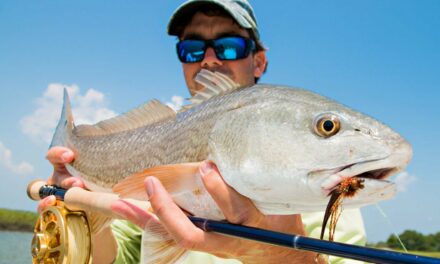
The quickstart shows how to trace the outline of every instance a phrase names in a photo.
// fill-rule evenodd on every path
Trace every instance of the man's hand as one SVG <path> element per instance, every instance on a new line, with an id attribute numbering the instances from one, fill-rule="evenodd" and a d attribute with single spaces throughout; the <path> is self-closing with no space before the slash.
<path id="1" fill-rule="evenodd" d="M 225 258 L 234 258 L 246 263 L 282 263 L 286 262 L 299 263 L 315 263 L 316 253 L 300 251 L 222 235 L 213 233 L 205 232 L 193 225 L 186 215 L 173 201 L 170 195 L 164 188 L 158 179 L 149 176 L 145 181 L 145 187 L 155 213 L 164 227 L 176 241 L 178 245 L 187 249 L 207 252 Z M 261 213 L 248 198 L 241 195 L 225 183 L 214 163 L 204 162 L 200 169 L 204 185 L 224 214 L 227 220 L 232 223 L 289 233 L 304 235 L 304 231 L 300 215 L 274 216 L 267 216 Z M 121 202 L 112 207 L 114 211 L 124 216 L 143 228 L 150 221 L 155 221 L 152 217 L 145 213 L 141 214 Z"/>
<path id="2" fill-rule="evenodd" d="M 66 165 L 74 160 L 74 153 L 70 149 L 63 147 L 53 147 L 49 149 L 46 157 L 52 165 L 54 169 L 53 173 L 49 177 L 46 184 L 52 185 L 56 185 L 66 189 L 73 187 L 79 187 L 84 188 L 84 183 L 79 179 L 74 177 L 66 170 Z M 49 206 L 54 205 L 55 203 L 55 196 L 49 196 L 40 201 L 38 205 L 38 211 L 40 212 Z"/>
<path id="3" fill-rule="evenodd" d="M 46 157 L 53 166 L 54 170 L 53 174 L 48 179 L 47 183 L 52 185 L 56 185 L 67 189 L 71 187 L 80 187 L 84 188 L 84 183 L 80 179 L 72 177 L 72 175 L 66 170 L 66 165 L 74 160 L 74 153 L 70 149 L 63 147 L 53 147 L 50 148 Z"/>
<path id="4" fill-rule="evenodd" d="M 63 147 L 53 147 L 49 149 L 46 157 L 53 166 L 54 170 L 52 174 L 47 180 L 47 184 L 52 185 L 56 185 L 66 189 L 73 187 L 85 188 L 83 181 L 71 175 L 67 170 L 66 165 L 74 160 L 74 153 L 70 149 Z M 117 245 L 112 233 L 110 227 L 107 227 L 98 233 L 92 236 L 94 242 L 93 253 L 92 251 L 94 263 L 110 263 L 115 259 L 117 251 Z M 55 205 L 56 200 L 54 196 L 48 196 L 40 201 L 38 205 L 38 211 L 41 212 L 49 206 Z M 89 213 L 87 218 L 93 217 Z"/>

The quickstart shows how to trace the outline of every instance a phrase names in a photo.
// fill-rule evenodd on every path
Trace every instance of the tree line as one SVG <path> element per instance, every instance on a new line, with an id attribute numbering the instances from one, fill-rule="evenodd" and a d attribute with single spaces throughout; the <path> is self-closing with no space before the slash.
<path id="1" fill-rule="evenodd" d="M 425 235 L 421 233 L 414 230 L 406 230 L 399 235 L 400 238 L 407 250 L 414 251 L 419 251 L 440 252 L 440 232 L 434 233 L 436 234 L 431 234 Z M 371 246 L 382 248 L 384 247 L 401 250 L 403 249 L 398 239 L 395 235 L 390 235 L 386 241 L 387 242 L 379 242 L 376 244 L 372 244 Z"/>
<path id="2" fill-rule="evenodd" d="M 34 212 L 15 210 L 0 208 L 0 230 L 23 231 L 32 232 L 36 221 L 38 217 L 38 214 Z"/>

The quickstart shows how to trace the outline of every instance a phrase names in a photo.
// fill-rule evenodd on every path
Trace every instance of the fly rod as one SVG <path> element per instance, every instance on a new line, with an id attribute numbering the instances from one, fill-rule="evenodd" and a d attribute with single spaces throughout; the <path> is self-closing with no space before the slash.
<path id="1" fill-rule="evenodd" d="M 440 259 L 410 254 L 386 250 L 377 249 L 347 244 L 311 238 L 298 235 L 288 234 L 234 224 L 224 222 L 189 216 L 190 220 L 198 227 L 205 231 L 210 231 L 238 237 L 262 242 L 274 245 L 309 251 L 336 256 L 374 263 L 395 264 L 416 264 L 420 263 L 433 264 L 435 263 L 440 264 Z"/>
<path id="2" fill-rule="evenodd" d="M 392 251 L 359 246 L 336 242 L 317 239 L 296 235 L 283 233 L 245 226 L 233 224 L 227 222 L 210 220 L 192 216 L 188 217 L 196 226 L 205 231 L 210 232 L 214 232 L 232 236 L 295 249 L 304 250 L 330 255 L 374 263 L 393 264 L 440 264 L 440 259 Z M 50 195 L 55 195 L 57 199 L 64 200 L 70 191 L 54 186 L 48 186 L 40 183 L 32 188 L 31 183 L 28 188 L 28 196 L 35 200 L 41 199 Z M 81 196 L 90 203 L 90 199 L 86 198 L 86 193 L 92 193 L 81 189 Z M 110 209 L 104 211 L 108 212 Z"/>

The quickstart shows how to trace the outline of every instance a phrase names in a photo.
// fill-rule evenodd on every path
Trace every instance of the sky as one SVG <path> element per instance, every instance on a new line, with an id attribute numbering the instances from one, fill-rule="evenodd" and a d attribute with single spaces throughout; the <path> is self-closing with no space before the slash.
<path id="1" fill-rule="evenodd" d="M 411 143 L 414 153 L 413 160 L 404 172 L 393 178 L 398 183 L 399 191 L 394 199 L 379 203 L 387 217 L 382 216 L 376 206 L 368 206 L 362 209 L 369 242 L 385 240 L 391 233 L 411 229 L 427 234 L 440 231 L 440 171 L 439 167 L 440 93 L 440 2 L 436 0 L 412 1 L 401 0 L 311 1 L 251 0 L 257 17 L 263 42 L 268 49 L 269 68 L 260 82 L 305 88 L 331 98 L 377 119 L 392 127 Z M 4 183 L 0 185 L 0 208 L 35 210 L 36 202 L 29 200 L 25 192 L 27 184 L 34 179 L 46 179 L 53 170 L 45 157 L 61 108 L 62 89 L 67 88 L 71 96 L 76 123 L 90 123 L 126 112 L 154 98 L 178 106 L 189 96 L 175 51 L 176 38 L 166 35 L 167 22 L 172 13 L 182 1 L 47 1 L 0 0 L 0 176 Z"/>

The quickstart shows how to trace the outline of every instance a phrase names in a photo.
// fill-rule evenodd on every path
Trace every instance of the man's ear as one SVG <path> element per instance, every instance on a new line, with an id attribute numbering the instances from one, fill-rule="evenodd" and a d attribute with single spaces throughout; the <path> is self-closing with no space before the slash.
<path id="1" fill-rule="evenodd" d="M 266 55 L 264 49 L 263 51 L 259 51 L 254 54 L 254 77 L 256 78 L 260 78 L 263 74 L 265 71 L 267 63 L 267 60 Z"/>

